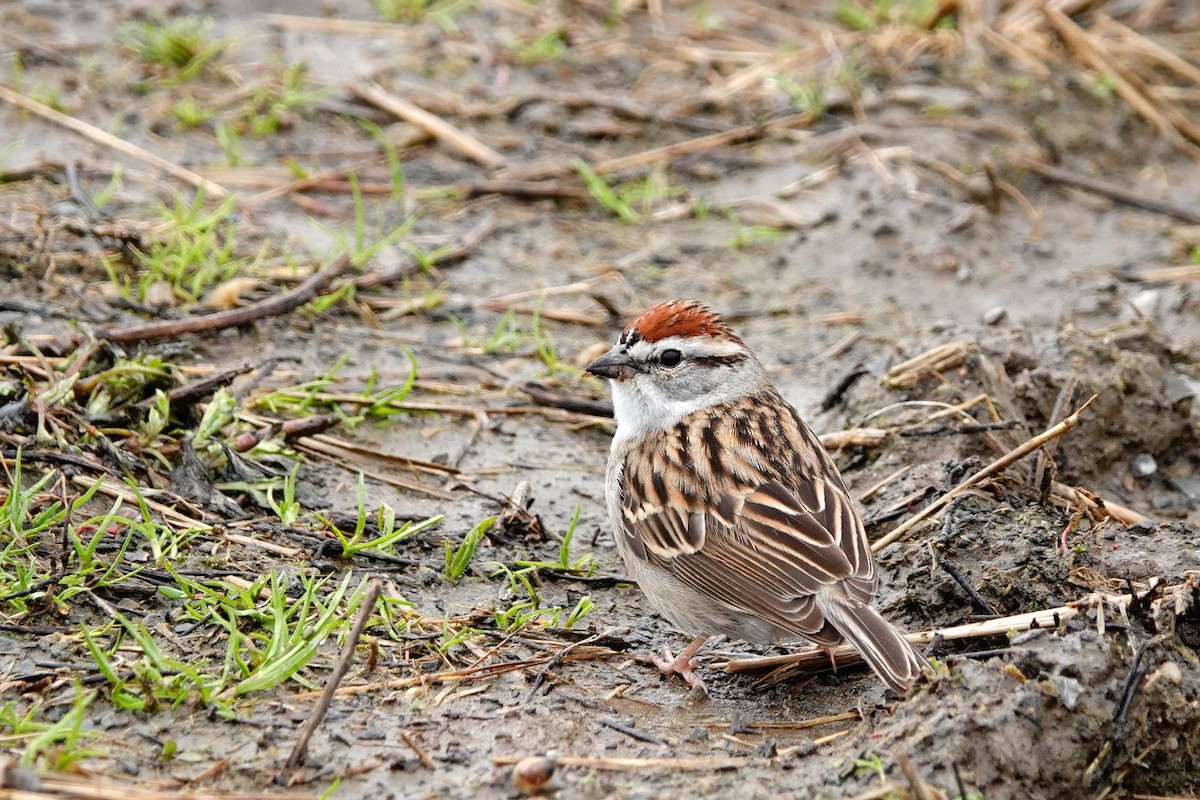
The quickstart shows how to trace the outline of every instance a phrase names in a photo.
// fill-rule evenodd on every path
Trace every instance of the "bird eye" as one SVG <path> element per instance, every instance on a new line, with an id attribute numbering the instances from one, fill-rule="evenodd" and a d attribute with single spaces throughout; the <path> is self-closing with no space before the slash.
<path id="1" fill-rule="evenodd" d="M 680 351 L 675 349 L 667 349 L 659 356 L 659 361 L 663 366 L 670 367 L 674 367 L 680 364 L 682 360 L 682 355 Z"/>

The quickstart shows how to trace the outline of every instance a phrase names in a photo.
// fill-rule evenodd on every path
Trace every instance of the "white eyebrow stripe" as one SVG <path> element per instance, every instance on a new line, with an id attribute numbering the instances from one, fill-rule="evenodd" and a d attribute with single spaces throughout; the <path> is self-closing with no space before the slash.
<path id="1" fill-rule="evenodd" d="M 746 352 L 744 345 L 725 339 L 720 339 L 693 337 L 671 336 L 655 342 L 640 342 L 633 348 L 640 350 L 644 344 L 647 354 L 654 352 L 661 352 L 668 349 L 676 349 L 686 356 L 713 357 L 721 358 L 735 356 Z"/>

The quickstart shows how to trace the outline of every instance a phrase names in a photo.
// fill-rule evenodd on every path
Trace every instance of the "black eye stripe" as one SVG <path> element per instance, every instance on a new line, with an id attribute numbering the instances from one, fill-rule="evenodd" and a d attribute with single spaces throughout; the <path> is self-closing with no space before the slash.
<path id="1" fill-rule="evenodd" d="M 742 364 L 746 361 L 746 357 L 743 353 L 724 356 L 692 356 L 691 361 L 698 365 L 713 367 L 722 366 L 733 366 Z"/>

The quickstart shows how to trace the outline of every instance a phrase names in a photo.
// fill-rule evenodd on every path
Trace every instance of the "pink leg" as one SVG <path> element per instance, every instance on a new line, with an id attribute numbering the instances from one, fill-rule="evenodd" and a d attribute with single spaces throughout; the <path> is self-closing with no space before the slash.
<path id="1" fill-rule="evenodd" d="M 826 647 L 822 646 L 820 649 L 824 650 L 830 662 L 833 672 L 836 673 L 838 668 L 835 652 L 833 647 Z"/>
<path id="2" fill-rule="evenodd" d="M 691 686 L 700 689 L 707 694 L 707 690 L 701 678 L 695 674 L 694 670 L 698 664 L 695 655 L 701 647 L 709 638 L 709 634 L 701 634 L 685 647 L 677 657 L 673 655 L 668 645 L 664 645 L 664 660 L 652 654 L 650 658 L 664 675 L 677 674 Z"/>

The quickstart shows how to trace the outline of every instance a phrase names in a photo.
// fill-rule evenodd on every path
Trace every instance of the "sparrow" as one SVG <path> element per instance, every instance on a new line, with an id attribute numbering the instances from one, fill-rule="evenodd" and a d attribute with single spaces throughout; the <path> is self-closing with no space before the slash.
<path id="1" fill-rule="evenodd" d="M 610 381 L 617 425 L 606 470 L 606 499 L 618 551 L 652 607 L 676 627 L 696 637 L 677 657 L 664 647 L 666 659 L 653 658 L 664 674 L 678 673 L 691 685 L 704 688 L 695 672 L 695 653 L 710 635 L 720 634 L 750 642 L 795 641 L 799 635 L 827 649 L 848 640 L 886 685 L 901 695 L 929 664 L 872 605 L 878 579 L 862 519 L 834 462 L 791 404 L 783 398 L 760 361 L 720 317 L 702 304 L 680 300 L 649 308 L 624 329 L 614 347 L 588 365 L 585 371 Z"/>

